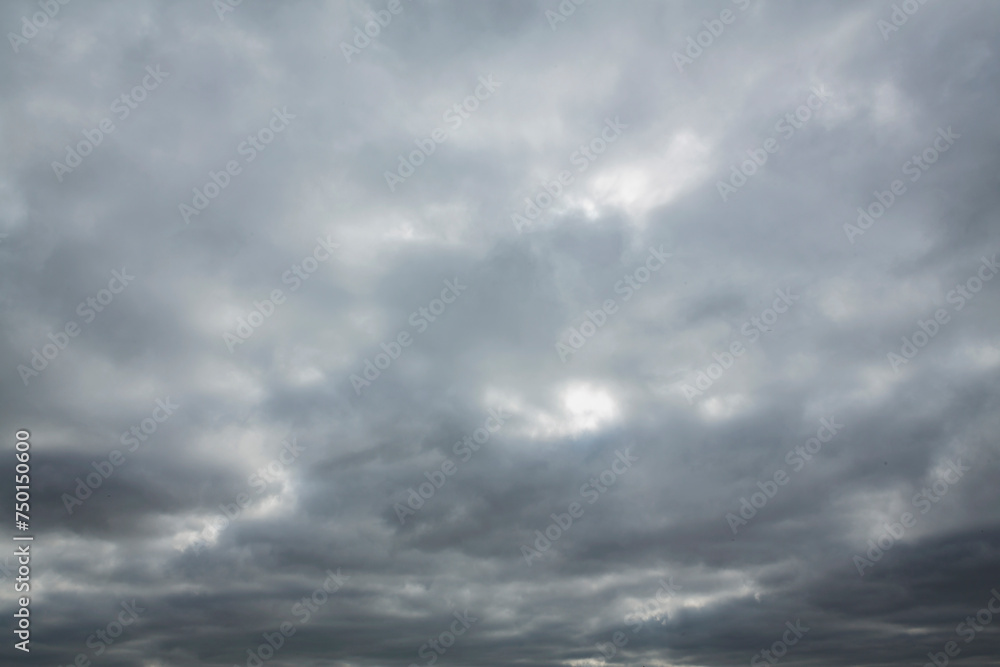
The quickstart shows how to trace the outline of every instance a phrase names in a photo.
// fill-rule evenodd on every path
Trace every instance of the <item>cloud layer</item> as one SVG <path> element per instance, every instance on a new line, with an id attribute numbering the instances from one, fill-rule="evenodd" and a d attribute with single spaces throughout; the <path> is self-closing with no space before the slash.
<path id="1" fill-rule="evenodd" d="M 992 2 L 579 2 L 103 2 L 0 6 L 9 48 L 0 61 L 0 298 L 5 480 L 14 477 L 14 431 L 31 431 L 31 655 L 3 645 L 4 662 L 70 665 L 81 654 L 96 665 L 630 665 L 914 665 L 945 658 L 970 666 L 991 664 L 1000 649 L 992 605 L 1000 610 L 998 456 L 1000 130 L 999 10 Z M 7 556 L 1 597 L 6 614 L 16 610 L 16 557 Z"/>

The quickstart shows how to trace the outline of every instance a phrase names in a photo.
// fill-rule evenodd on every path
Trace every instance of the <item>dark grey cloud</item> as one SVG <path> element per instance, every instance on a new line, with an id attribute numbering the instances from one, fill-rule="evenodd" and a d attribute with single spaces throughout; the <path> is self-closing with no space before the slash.
<path id="1" fill-rule="evenodd" d="M 9 48 L 0 61 L 0 249 L 5 480 L 14 479 L 14 432 L 31 431 L 31 653 L 0 647 L 5 662 L 70 665 L 79 655 L 97 665 L 510 665 L 924 664 L 933 659 L 986 666 L 997 653 L 1000 527 L 997 499 L 1000 282 L 991 280 L 998 247 L 997 9 L 989 2 L 775 2 L 490 2 L 150 2 L 7 3 L 0 10 Z M 16 556 L 1 560 L 3 613 L 16 612 Z"/>

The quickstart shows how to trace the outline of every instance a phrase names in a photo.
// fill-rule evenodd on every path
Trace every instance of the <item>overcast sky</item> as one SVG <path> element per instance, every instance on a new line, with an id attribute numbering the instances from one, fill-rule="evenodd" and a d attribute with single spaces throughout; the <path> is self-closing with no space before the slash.
<path id="1" fill-rule="evenodd" d="M 0 5 L 0 290 L 4 503 L 13 508 L 14 432 L 31 432 L 31 654 L 15 649 L 10 631 L 0 650 L 3 664 L 142 666 L 342 666 L 851 665 L 996 664 L 1000 639 L 1000 282 L 996 260 L 1000 242 L 1000 6 L 987 0 L 611 2 L 606 0 L 293 2 L 13 2 Z M 14 547 L 1 551 L 3 614 L 18 609 Z"/>

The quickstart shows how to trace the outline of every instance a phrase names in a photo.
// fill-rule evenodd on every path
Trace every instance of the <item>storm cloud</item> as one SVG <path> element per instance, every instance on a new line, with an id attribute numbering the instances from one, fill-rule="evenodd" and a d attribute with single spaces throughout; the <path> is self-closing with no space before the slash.
<path id="1" fill-rule="evenodd" d="M 1000 279 L 1000 64 L 1000 6 L 983 0 L 618 2 L 592 0 L 205 2 L 16 0 L 0 7 L 6 50 L 0 60 L 0 290 L 4 503 L 15 508 L 15 433 L 30 433 L 30 528 L 10 535 L 31 535 L 30 590 L 18 588 L 14 540 L 0 563 L 2 608 L 13 629 L 22 596 L 30 597 L 30 654 L 11 631 L 0 650 L 4 664 L 169 666 L 598 665 L 992 665 L 1000 651 Z"/>

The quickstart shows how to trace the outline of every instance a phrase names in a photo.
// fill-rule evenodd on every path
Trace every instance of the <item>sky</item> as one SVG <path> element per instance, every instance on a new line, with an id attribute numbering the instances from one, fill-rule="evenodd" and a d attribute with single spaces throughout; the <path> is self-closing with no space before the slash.
<path id="1" fill-rule="evenodd" d="M 2 502 L 27 516 L 0 554 L 0 605 L 8 622 L 0 663 L 14 665 L 323 667 L 448 666 L 995 665 L 1000 645 L 1000 266 L 999 5 L 983 0 L 614 2 L 595 0 L 152 1 L 17 0 L 0 4 L 0 239 Z"/>

